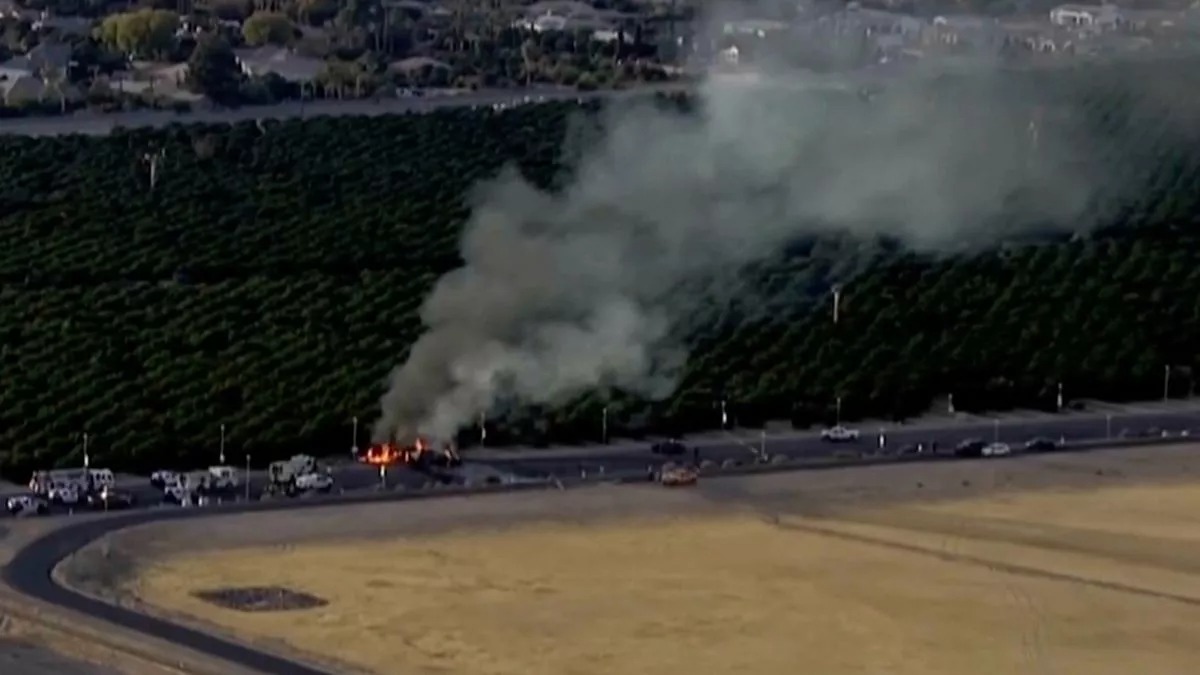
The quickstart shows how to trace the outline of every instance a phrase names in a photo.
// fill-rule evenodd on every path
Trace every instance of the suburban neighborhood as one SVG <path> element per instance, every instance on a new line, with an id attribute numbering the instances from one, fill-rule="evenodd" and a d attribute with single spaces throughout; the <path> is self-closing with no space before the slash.
<path id="1" fill-rule="evenodd" d="M 861 3 L 799 2 L 764 12 L 760 6 L 714 20 L 696 0 L 491 0 L 471 2 L 464 0 L 179 0 L 175 3 L 78 3 L 73 0 L 0 0 L 0 117 L 148 109 L 183 110 L 293 101 L 391 99 L 449 92 L 541 87 L 587 91 L 667 82 L 710 70 L 733 72 L 756 67 L 768 53 L 772 61 L 820 72 L 846 72 L 949 56 L 976 56 L 1037 63 L 1189 49 L 1200 32 L 1200 10 L 1187 6 L 1155 8 L 1065 4 L 1046 9 L 983 14 L 939 13 L 926 6 Z"/>

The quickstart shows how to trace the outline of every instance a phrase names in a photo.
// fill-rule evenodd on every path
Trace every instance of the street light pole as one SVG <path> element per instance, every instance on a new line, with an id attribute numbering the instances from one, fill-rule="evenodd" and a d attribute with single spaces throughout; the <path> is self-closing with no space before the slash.
<path id="1" fill-rule="evenodd" d="M 1164 377 L 1163 400 L 1166 401 L 1169 399 L 1169 388 L 1171 373 L 1171 365 L 1166 365 L 1164 369 Z"/>
<path id="2" fill-rule="evenodd" d="M 602 444 L 608 445 L 608 407 L 604 406 L 602 409 Z"/>
<path id="3" fill-rule="evenodd" d="M 832 295 L 832 323 L 836 325 L 838 323 L 840 312 L 840 306 L 841 290 L 839 286 L 833 286 L 831 291 Z"/>
<path id="4" fill-rule="evenodd" d="M 357 457 L 359 450 L 357 443 L 358 425 L 358 416 L 352 416 L 352 444 L 351 448 L 353 456 Z"/>
<path id="5" fill-rule="evenodd" d="M 248 452 L 245 457 L 246 461 L 246 470 L 244 478 L 245 484 L 245 499 L 248 503 L 251 498 L 251 481 L 250 477 L 251 467 L 251 456 Z"/>
<path id="6" fill-rule="evenodd" d="M 83 448 L 83 463 L 84 469 L 88 469 L 90 467 L 89 448 L 89 435 L 87 432 L 83 432 L 82 436 Z"/>
<path id="7" fill-rule="evenodd" d="M 225 446 L 226 432 L 226 426 L 223 422 L 220 426 L 220 439 L 219 462 L 220 465 L 224 466 L 226 462 Z"/>
<path id="8" fill-rule="evenodd" d="M 1064 404 L 1063 383 L 1060 381 L 1057 386 L 1057 391 L 1056 408 L 1058 412 L 1061 412 Z"/>
<path id="9" fill-rule="evenodd" d="M 486 413 L 480 413 L 479 421 L 480 443 L 481 447 L 485 445 L 486 441 L 487 434 L 486 425 Z"/>

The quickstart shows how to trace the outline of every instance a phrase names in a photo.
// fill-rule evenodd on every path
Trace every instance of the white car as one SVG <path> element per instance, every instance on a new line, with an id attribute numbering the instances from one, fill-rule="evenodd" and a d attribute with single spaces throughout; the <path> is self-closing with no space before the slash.
<path id="1" fill-rule="evenodd" d="M 49 512 L 49 505 L 42 499 L 36 496 L 28 495 L 10 497 L 6 502 L 6 507 L 10 514 L 17 516 L 43 515 Z"/>
<path id="2" fill-rule="evenodd" d="M 1008 444 L 999 442 L 995 442 L 987 445 L 982 448 L 981 454 L 985 457 L 1006 456 L 1012 453 L 1011 447 Z"/>
<path id="3" fill-rule="evenodd" d="M 844 442 L 857 441 L 860 437 L 860 431 L 839 425 L 828 429 L 822 430 L 821 435 L 822 440 L 833 442 Z"/>
<path id="4" fill-rule="evenodd" d="M 331 490 L 333 486 L 333 480 L 331 476 L 325 473 L 313 472 L 309 472 L 296 477 L 295 482 L 296 489 L 303 491 L 327 492 Z"/>

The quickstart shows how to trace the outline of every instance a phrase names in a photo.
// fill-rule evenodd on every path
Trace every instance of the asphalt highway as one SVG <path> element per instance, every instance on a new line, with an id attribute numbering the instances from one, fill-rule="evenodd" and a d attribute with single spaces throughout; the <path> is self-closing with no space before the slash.
<path id="1" fill-rule="evenodd" d="M 227 504 L 206 508 L 180 509 L 141 509 L 103 517 L 79 519 L 53 531 L 18 552 L 3 570 L 3 579 L 10 587 L 27 596 L 80 612 L 261 672 L 291 675 L 324 674 L 321 670 L 180 625 L 78 594 L 57 584 L 51 574 L 56 565 L 73 552 L 106 533 L 146 522 L 262 510 L 319 507 L 338 503 L 436 497 L 447 492 L 431 490 L 375 491 L 378 472 L 367 466 L 351 465 L 339 467 L 334 477 L 347 491 L 341 497 Z M 1017 446 L 1038 437 L 1103 445 L 1106 438 L 1118 443 L 1122 437 L 1180 437 L 1184 431 L 1200 433 L 1200 409 L 1124 415 L 1066 415 L 1008 421 L 884 429 L 888 448 L 935 441 L 944 452 L 966 439 L 999 440 Z M 647 443 L 589 449 L 575 448 L 521 452 L 508 457 L 496 456 L 497 450 L 479 454 L 484 462 L 500 469 L 557 476 L 565 486 L 607 478 L 632 477 L 666 460 L 651 453 Z M 857 443 L 830 444 L 811 433 L 766 436 L 766 453 L 795 460 L 819 460 L 840 450 L 857 449 L 867 456 L 878 448 L 878 429 L 864 429 Z M 701 458 L 715 462 L 751 463 L 755 455 L 751 439 L 729 437 L 690 442 L 687 446 L 700 448 Z M 580 475 L 581 466 L 589 472 L 587 480 Z M 391 474 L 406 475 L 413 472 L 395 471 Z M 427 478 L 413 474 L 422 483 Z M 495 490 L 512 489 L 498 485 Z"/>
<path id="2" fill-rule="evenodd" d="M 717 463 L 752 463 L 759 450 L 794 461 L 816 460 L 849 451 L 874 452 L 878 447 L 878 434 L 883 431 L 888 451 L 919 443 L 928 448 L 935 442 L 941 450 L 950 450 L 963 440 L 974 438 L 988 442 L 998 440 L 1016 446 L 1039 436 L 1053 440 L 1090 441 L 1134 435 L 1177 435 L 1186 430 L 1200 436 L 1200 405 L 1193 409 L 1107 415 L 1091 413 L 1075 413 L 993 421 L 863 427 L 859 442 L 835 444 L 820 440 L 818 432 L 795 432 L 757 437 L 735 434 L 684 441 L 688 448 L 698 448 L 701 459 Z M 585 474 L 589 479 L 626 477 L 646 473 L 647 469 L 673 459 L 692 460 L 690 454 L 682 458 L 663 457 L 650 452 L 651 441 L 644 442 L 507 451 L 502 449 L 464 450 L 462 454 L 466 463 L 484 465 L 500 473 L 525 478 L 550 478 L 572 482 Z M 330 466 L 337 490 L 351 492 L 382 488 L 378 468 L 351 462 L 347 460 Z M 429 484 L 432 478 L 406 468 L 389 468 L 386 479 L 387 489 L 418 490 Z M 161 503 L 163 494 L 142 477 L 121 478 L 118 487 L 134 494 L 142 507 Z M 265 472 L 258 470 L 249 473 L 251 498 L 258 499 L 267 485 Z M 244 486 L 222 497 L 224 501 L 244 500 Z"/>
<path id="3" fill-rule="evenodd" d="M 1175 436 L 1186 430 L 1200 435 L 1200 407 L 1191 410 L 1114 415 L 1080 414 L 1047 415 L 1041 418 L 937 425 L 894 425 L 883 428 L 887 448 L 894 449 L 907 445 L 936 443 L 941 449 L 952 450 L 955 445 L 967 439 L 1005 442 L 1015 446 L 1040 437 L 1056 440 L 1089 441 L 1133 435 L 1160 435 L 1163 430 Z M 501 470 L 524 476 L 551 476 L 561 479 L 573 478 L 584 472 L 593 475 L 617 476 L 641 473 L 670 459 L 650 452 L 651 441 L 607 446 L 526 450 L 506 456 L 503 451 L 490 451 L 476 461 L 469 450 L 463 451 L 464 462 L 479 461 Z M 855 450 L 870 452 L 878 448 L 879 426 L 859 429 L 861 436 L 858 442 L 834 444 L 821 440 L 818 432 L 772 434 L 758 438 L 732 435 L 684 442 L 690 448 L 699 448 L 701 461 L 751 463 L 762 448 L 771 456 L 781 455 L 790 460 L 805 460 L 829 457 L 840 451 Z M 347 490 L 359 489 L 377 484 L 379 475 L 372 467 L 351 464 L 334 468 L 335 481 Z M 411 479 L 419 484 L 424 478 L 418 477 Z"/>

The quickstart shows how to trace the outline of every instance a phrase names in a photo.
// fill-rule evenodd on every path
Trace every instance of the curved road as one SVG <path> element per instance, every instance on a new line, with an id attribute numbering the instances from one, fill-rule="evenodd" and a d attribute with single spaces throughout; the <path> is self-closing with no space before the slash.
<path id="1" fill-rule="evenodd" d="M 39 600 L 93 616 L 260 672 L 284 675 L 325 675 L 326 671 L 291 661 L 232 641 L 85 596 L 57 584 L 51 575 L 56 565 L 73 552 L 108 532 L 148 522 L 254 511 L 320 507 L 347 503 L 436 497 L 440 495 L 542 488 L 544 484 L 476 488 L 467 490 L 391 492 L 352 488 L 373 485 L 377 475 L 370 467 L 343 466 L 336 477 L 352 490 L 344 495 L 320 499 L 267 502 L 237 503 L 202 509 L 140 510 L 113 516 L 82 520 L 49 533 L 17 553 L 3 571 L 3 580 L 16 591 Z M 966 439 L 1001 440 L 1016 445 L 1034 437 L 1064 438 L 1083 447 L 1116 443 L 1118 435 L 1161 437 L 1162 430 L 1177 438 L 1182 430 L 1200 431 L 1200 409 L 1124 415 L 1067 415 L 1037 419 L 948 425 L 943 427 L 895 428 L 888 431 L 888 446 L 894 448 L 907 444 L 936 442 L 945 450 Z M 479 460 L 516 471 L 561 475 L 571 485 L 590 482 L 579 475 L 580 466 L 603 470 L 604 478 L 639 478 L 648 464 L 661 463 L 662 459 L 651 454 L 645 445 L 593 449 L 565 449 L 536 451 L 515 456 L 488 458 L 486 453 L 476 453 Z M 767 453 L 797 460 L 828 458 L 832 447 L 810 433 L 766 437 Z M 748 440 L 717 438 L 689 444 L 700 449 L 703 459 L 743 461 L 753 457 Z M 873 430 L 863 429 L 864 439 L 855 445 L 867 449 L 876 446 Z M 930 459 L 947 459 L 945 453 Z"/>

